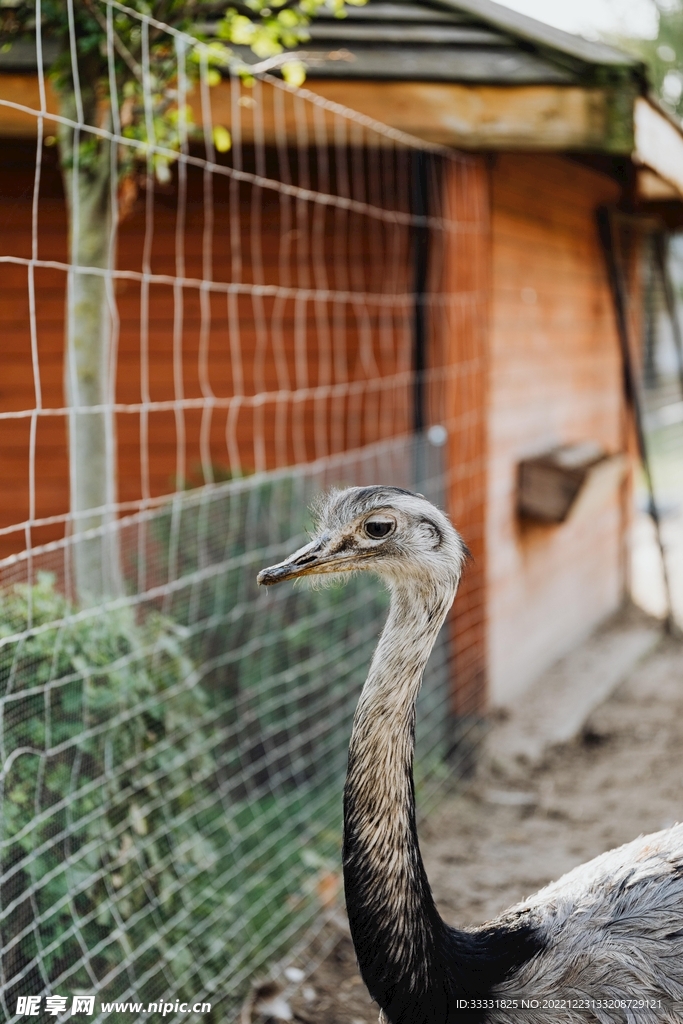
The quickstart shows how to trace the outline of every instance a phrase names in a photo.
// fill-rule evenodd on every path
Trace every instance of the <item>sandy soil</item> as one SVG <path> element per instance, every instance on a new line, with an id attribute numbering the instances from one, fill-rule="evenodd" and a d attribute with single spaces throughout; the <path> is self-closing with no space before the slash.
<path id="1" fill-rule="evenodd" d="M 521 766 L 485 766 L 465 790 L 445 801 L 422 827 L 422 849 L 434 893 L 444 919 L 455 925 L 478 924 L 580 863 L 643 833 L 653 832 L 683 819 L 683 645 L 664 642 L 591 718 L 579 740 L 550 751 L 541 765 L 532 769 Z M 291 1000 L 296 1019 L 308 1024 L 377 1024 L 377 1013 L 359 977 L 350 940 L 343 939 Z"/>

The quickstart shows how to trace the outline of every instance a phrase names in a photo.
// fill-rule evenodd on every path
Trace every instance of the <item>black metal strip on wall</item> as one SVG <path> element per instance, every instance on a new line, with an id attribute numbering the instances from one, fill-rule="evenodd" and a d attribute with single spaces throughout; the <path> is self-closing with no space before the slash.
<path id="1" fill-rule="evenodd" d="M 675 295 L 675 291 L 669 270 L 668 252 L 669 240 L 668 232 L 660 231 L 655 234 L 653 241 L 654 256 L 662 287 L 667 313 L 671 328 L 677 362 L 677 369 L 681 396 L 683 400 L 683 331 L 679 317 Z"/>
<path id="2" fill-rule="evenodd" d="M 670 584 L 661 529 L 661 518 L 655 495 L 650 463 L 645 440 L 642 410 L 636 373 L 633 363 L 628 317 L 628 290 L 617 254 L 614 233 L 614 216 L 609 207 L 601 206 L 597 212 L 597 225 L 611 292 L 622 359 L 623 387 L 627 404 L 632 412 L 640 458 L 648 492 L 648 510 L 654 525 L 662 566 L 666 603 L 665 629 L 669 633 L 675 632 Z"/>

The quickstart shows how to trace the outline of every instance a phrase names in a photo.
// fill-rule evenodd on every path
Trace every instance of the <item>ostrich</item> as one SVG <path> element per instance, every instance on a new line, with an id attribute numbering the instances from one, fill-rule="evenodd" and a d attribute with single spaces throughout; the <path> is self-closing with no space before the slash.
<path id="1" fill-rule="evenodd" d="M 380 1024 L 516 1024 L 612 1022 L 683 1023 L 683 824 L 637 840 L 584 864 L 479 929 L 456 930 L 439 917 L 430 889 L 417 840 L 413 775 L 415 704 L 427 658 L 453 601 L 467 552 L 462 540 L 445 515 L 422 496 L 395 487 L 372 486 L 332 492 L 320 507 L 318 536 L 291 556 L 258 574 L 263 586 L 310 575 L 373 570 L 391 591 L 390 611 L 355 712 L 344 795 L 343 871 L 349 922 L 362 978 L 380 1009 Z"/>

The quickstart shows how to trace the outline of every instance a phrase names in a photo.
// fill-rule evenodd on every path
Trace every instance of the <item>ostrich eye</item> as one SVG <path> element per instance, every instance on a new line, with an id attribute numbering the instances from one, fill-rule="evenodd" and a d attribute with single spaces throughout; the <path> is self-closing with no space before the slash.
<path id="1" fill-rule="evenodd" d="M 381 539 L 389 535 L 395 527 L 395 523 L 388 521 L 378 521 L 370 520 L 365 523 L 365 531 L 368 536 L 373 539 Z"/>

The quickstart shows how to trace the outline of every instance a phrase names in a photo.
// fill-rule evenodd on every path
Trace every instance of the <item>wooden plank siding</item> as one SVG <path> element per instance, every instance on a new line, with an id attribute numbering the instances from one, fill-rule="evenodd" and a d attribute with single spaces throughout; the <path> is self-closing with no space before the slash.
<path id="1" fill-rule="evenodd" d="M 571 648 L 619 605 L 624 593 L 624 551 L 629 507 L 625 490 L 617 486 L 593 504 L 588 493 L 562 525 L 525 524 L 516 514 L 517 463 L 557 444 L 594 440 L 612 454 L 628 449 L 628 434 L 621 380 L 621 362 L 612 306 L 595 224 L 595 209 L 602 203 L 617 202 L 621 191 L 616 183 L 568 159 L 553 156 L 504 154 L 497 158 L 492 170 L 492 305 L 487 546 L 491 554 L 487 564 L 491 696 L 495 703 L 511 703 L 532 679 Z"/>
<path id="2" fill-rule="evenodd" d="M 246 405 L 234 419 L 235 443 L 244 472 L 289 465 L 409 431 L 411 387 L 405 379 L 396 388 L 347 394 L 348 386 L 411 372 L 412 289 L 408 228 L 322 207 L 310 209 L 270 191 L 239 186 L 231 195 L 228 179 L 214 178 L 213 281 L 354 292 L 357 302 L 310 301 L 292 290 L 292 297 L 207 294 L 204 310 L 205 359 L 199 358 L 202 329 L 201 288 L 196 285 L 174 286 L 172 278 L 180 272 L 195 281 L 203 277 L 204 185 L 200 171 L 189 168 L 186 225 L 179 244 L 176 219 L 177 195 L 174 188 L 155 196 L 150 272 L 172 280 L 150 285 L 146 361 L 141 356 L 142 289 L 139 281 L 118 280 L 115 289 L 119 319 L 116 402 L 139 406 L 146 388 L 150 403 L 215 400 L 339 384 L 340 396 L 322 403 L 311 398 L 288 403 L 279 419 L 273 401 L 253 409 Z M 201 477 L 199 442 L 202 407 L 180 413 L 170 409 L 149 412 L 149 482 L 141 481 L 141 412 L 118 413 L 119 499 L 124 503 L 167 493 Z M 0 390 L 4 411 L 28 410 L 35 406 L 27 267 L 5 263 L 0 284 L 0 310 L 5 372 Z M 38 267 L 35 271 L 36 338 L 43 409 L 63 407 L 63 348 L 66 272 Z M 14 144 L 12 167 L 4 170 L 0 253 L 21 258 L 31 257 L 31 199 L 34 150 L 30 144 Z M 68 502 L 64 415 L 37 420 L 36 518 L 67 511 Z M 0 426 L 8 487 L 0 514 L 0 526 L 22 521 L 28 515 L 28 420 L 4 420 Z M 45 151 L 39 209 L 38 259 L 66 262 L 66 222 L 60 179 L 50 153 Z M 120 228 L 118 269 L 141 272 L 145 230 L 144 204 L 141 196 L 132 215 Z M 227 408 L 214 409 L 210 431 L 210 460 L 219 475 L 232 469 L 226 444 Z M 392 306 L 374 303 L 369 295 L 400 296 Z M 183 419 L 186 438 L 179 474 L 177 455 Z M 3 554 L 24 540 L 4 538 Z M 252 443 L 255 431 L 263 436 L 259 452 Z"/>
<path id="3" fill-rule="evenodd" d="M 214 219 L 210 276 L 214 281 L 274 285 L 295 290 L 289 298 L 202 292 L 196 283 L 174 288 L 173 277 L 204 278 L 206 184 L 199 169 L 188 168 L 186 228 L 178 234 L 178 183 L 155 192 L 150 272 L 170 280 L 149 286 L 147 335 L 142 334 L 142 288 L 140 280 L 117 280 L 115 288 L 118 318 L 116 401 L 131 408 L 117 413 L 118 493 L 122 513 L 181 487 L 203 483 L 207 468 L 218 480 L 235 471 L 236 459 L 242 472 L 292 465 L 408 433 L 412 430 L 414 269 L 409 227 L 302 201 L 217 176 L 212 181 Z M 453 634 L 458 660 L 456 711 L 480 708 L 485 691 L 484 578 L 486 281 L 488 200 L 485 164 L 475 159 L 447 164 L 434 209 L 462 226 L 462 231 L 434 235 L 429 255 L 427 420 L 447 426 L 449 463 L 448 506 L 475 556 L 460 593 Z M 2 411 L 32 410 L 37 402 L 32 347 L 28 267 L 4 263 L 0 277 L 0 327 L 3 339 Z M 34 269 L 35 339 L 42 409 L 63 410 L 63 355 L 66 270 L 38 267 Z M 35 149 L 30 141 L 6 143 L 0 217 L 0 255 L 31 257 L 31 215 Z M 66 412 L 35 418 L 35 519 L 67 514 L 69 506 Z M 0 452 L 5 484 L 0 505 L 0 528 L 23 522 L 29 517 L 31 419 L 0 420 Z M 67 262 L 65 207 L 54 148 L 44 148 L 38 214 L 38 259 Z M 119 231 L 117 268 L 141 273 L 146 226 L 143 193 Z M 63 521 L 31 529 L 32 547 L 60 539 L 64 533 Z M 23 550 L 29 537 L 24 530 L 0 535 L 0 558 Z M 300 289 L 352 292 L 354 301 L 310 300 Z M 381 205 L 400 209 L 406 194 L 391 195 L 398 182 L 385 181 Z M 301 399 L 302 389 L 337 385 L 337 392 Z M 139 409 L 146 392 L 149 402 L 171 405 L 144 413 Z M 278 175 L 278 155 L 269 149 L 267 173 Z M 181 397 L 197 404 L 183 412 L 171 404 Z M 245 397 L 240 407 L 228 404 L 238 393 Z M 249 401 L 258 394 L 272 396 L 260 404 Z M 396 301 L 374 303 L 371 294 Z M 244 166 L 255 158 L 245 149 Z"/>

